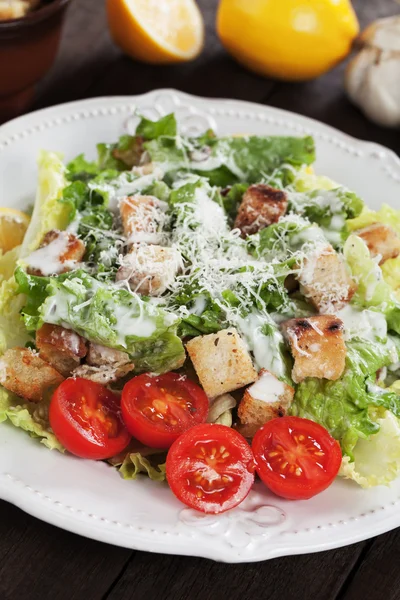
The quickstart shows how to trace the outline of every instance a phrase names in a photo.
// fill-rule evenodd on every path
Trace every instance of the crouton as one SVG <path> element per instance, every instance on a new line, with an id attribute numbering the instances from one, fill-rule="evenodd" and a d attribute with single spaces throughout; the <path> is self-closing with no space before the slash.
<path id="1" fill-rule="evenodd" d="M 124 280 L 128 281 L 130 286 L 133 291 L 146 295 L 153 296 L 158 296 L 165 292 L 171 285 L 174 281 L 177 274 L 182 267 L 182 259 L 180 253 L 174 248 L 151 245 L 142 245 L 138 244 L 133 246 L 131 250 L 122 260 L 122 264 L 117 273 L 116 280 L 120 281 Z"/>
<path id="2" fill-rule="evenodd" d="M 118 160 L 122 162 L 129 168 L 139 165 L 143 154 L 145 152 L 144 145 L 144 138 L 138 135 L 131 138 L 127 144 L 122 148 L 116 148 L 112 150 L 112 156 Z"/>
<path id="3" fill-rule="evenodd" d="M 265 369 L 262 369 L 259 374 L 258 380 L 246 389 L 238 408 L 238 416 L 240 420 L 240 426 L 237 427 L 245 432 L 247 437 L 252 437 L 259 428 L 268 421 L 274 418 L 285 416 L 291 404 L 294 394 L 294 389 L 286 383 L 282 382 L 276 377 Z"/>
<path id="4" fill-rule="evenodd" d="M 3 387 L 17 395 L 30 401 L 39 402 L 54 388 L 63 382 L 64 377 L 32 350 L 20 347 L 16 347 L 8 350 L 0 359 L 0 383 Z"/>
<path id="5" fill-rule="evenodd" d="M 129 355 L 126 353 L 121 351 L 106 347 L 102 345 L 90 342 L 86 359 L 86 361 L 89 365 L 98 367 L 103 366 L 111 366 L 127 364 L 130 360 Z"/>
<path id="6" fill-rule="evenodd" d="M 40 276 L 47 276 L 67 272 L 76 268 L 79 262 L 83 259 L 85 252 L 85 244 L 78 237 L 71 233 L 65 231 L 51 230 L 45 235 L 39 248 L 33 252 L 27 257 L 26 261 L 28 265 L 27 272 L 30 274 Z"/>
<path id="7" fill-rule="evenodd" d="M 124 364 L 120 364 L 115 366 L 111 365 L 104 365 L 100 367 L 85 365 L 78 366 L 72 373 L 72 377 L 80 377 L 104 385 L 108 385 L 115 382 L 125 376 L 133 370 L 135 366 L 133 363 L 128 363 Z"/>
<path id="8" fill-rule="evenodd" d="M 396 258 L 400 253 L 400 239 L 395 232 L 390 226 L 379 223 L 377 223 L 354 232 L 362 238 L 368 247 L 372 257 L 381 256 L 379 264 L 384 263 L 387 259 Z"/>
<path id="9" fill-rule="evenodd" d="M 300 284 L 300 291 L 315 307 L 321 313 L 335 312 L 344 306 L 353 296 L 357 288 L 356 284 L 351 278 L 347 271 L 346 266 L 341 256 L 329 245 L 321 249 L 318 248 L 308 253 L 304 260 L 303 265 L 297 277 Z"/>
<path id="10" fill-rule="evenodd" d="M 165 240 L 165 235 L 163 232 L 163 227 L 167 219 L 166 213 L 168 206 L 166 202 L 164 202 L 153 196 L 146 196 L 136 195 L 122 198 L 120 202 L 120 212 L 124 234 L 128 240 L 128 243 L 137 243 L 162 244 Z"/>
<path id="11" fill-rule="evenodd" d="M 344 328 L 342 321 L 333 315 L 320 315 L 315 317 L 292 319 L 282 324 L 285 336 L 289 342 L 294 360 L 294 366 L 292 372 L 293 381 L 298 383 L 309 377 L 323 378 L 331 380 L 336 380 L 340 378 L 345 368 L 346 349 L 343 332 Z"/>
<path id="12" fill-rule="evenodd" d="M 73 331 L 57 325 L 44 324 L 36 333 L 36 346 L 39 352 L 39 356 L 65 377 L 68 377 L 75 368 L 79 365 L 81 359 L 86 355 L 87 349 L 85 340 Z"/>
<path id="13" fill-rule="evenodd" d="M 257 374 L 246 346 L 236 329 L 230 328 L 217 333 L 196 337 L 187 343 L 186 347 L 201 384 L 209 398 L 213 398 L 240 388 L 253 382 L 257 379 Z"/>
<path id="14" fill-rule="evenodd" d="M 285 192 L 271 187 L 265 184 L 256 184 L 250 186 L 244 194 L 235 220 L 234 227 L 240 229 L 242 237 L 253 234 L 270 225 L 277 222 L 286 212 L 288 204 L 288 200 Z"/>

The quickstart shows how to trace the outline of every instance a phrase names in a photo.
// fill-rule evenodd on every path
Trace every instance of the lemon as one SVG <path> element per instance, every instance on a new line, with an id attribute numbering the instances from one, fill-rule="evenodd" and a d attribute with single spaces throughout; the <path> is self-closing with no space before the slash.
<path id="1" fill-rule="evenodd" d="M 292 81 L 307 80 L 315 78 L 328 71 L 344 58 L 351 49 L 352 43 L 359 31 L 359 24 L 350 0 L 221 0 L 217 17 L 217 30 L 222 44 L 240 63 L 261 75 Z"/>
<path id="2" fill-rule="evenodd" d="M 21 244 L 30 221 L 29 216 L 23 212 L 12 208 L 0 208 L 0 251 L 5 253 L 17 246 Z"/>
<path id="3" fill-rule="evenodd" d="M 107 7 L 108 21 L 112 37 L 117 45 L 127 54 L 136 59 L 146 62 L 157 64 L 162 64 L 188 61 L 198 56 L 203 46 L 204 38 L 204 26 L 201 14 L 194 0 L 107 0 Z"/>

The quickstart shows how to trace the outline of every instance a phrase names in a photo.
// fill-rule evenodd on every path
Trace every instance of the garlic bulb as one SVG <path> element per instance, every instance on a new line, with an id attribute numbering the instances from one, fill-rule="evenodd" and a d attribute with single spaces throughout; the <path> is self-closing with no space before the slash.
<path id="1" fill-rule="evenodd" d="M 347 92 L 352 101 L 363 110 L 366 116 L 378 124 L 389 127 L 400 127 L 400 15 L 379 20 L 371 24 L 361 35 L 358 41 L 361 48 L 359 52 L 349 64 L 346 72 L 345 83 Z"/>

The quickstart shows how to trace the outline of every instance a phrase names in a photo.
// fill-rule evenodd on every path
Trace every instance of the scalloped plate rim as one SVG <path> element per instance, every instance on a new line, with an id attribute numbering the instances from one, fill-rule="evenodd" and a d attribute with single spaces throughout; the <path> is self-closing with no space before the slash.
<path id="1" fill-rule="evenodd" d="M 192 535 L 175 534 L 143 528 L 133 534 L 122 532 L 120 524 L 109 523 L 106 527 L 87 514 L 79 517 L 69 512 L 67 507 L 53 500 L 49 511 L 49 503 L 44 499 L 31 493 L 34 489 L 21 481 L 19 486 L 10 485 L 4 472 L 0 476 L 0 497 L 14 504 L 33 516 L 72 532 L 103 542 L 107 542 L 134 549 L 199 556 L 233 563 L 258 561 L 281 556 L 307 553 L 336 548 L 364 540 L 392 529 L 400 524 L 400 518 L 393 507 L 400 501 L 400 497 L 391 503 L 392 507 L 384 516 L 377 519 L 373 514 L 375 509 L 357 517 L 351 517 L 354 522 L 367 515 L 369 523 L 367 527 L 359 526 L 358 532 L 354 524 L 341 523 L 341 527 L 336 529 L 336 533 L 322 540 L 321 535 L 316 535 L 316 542 L 303 544 L 304 531 L 297 541 L 292 535 L 298 532 L 289 531 L 286 539 L 271 535 L 271 540 L 248 551 L 217 544 L 215 538 L 208 543 L 199 538 L 199 545 L 192 544 L 197 532 L 194 528 Z M 241 100 L 208 98 L 194 96 L 172 89 L 159 89 L 136 96 L 116 96 L 93 98 L 75 101 L 39 110 L 17 118 L 0 127 L 0 152 L 7 149 L 6 140 L 21 131 L 25 130 L 25 135 L 30 123 L 36 125 L 53 118 L 60 114 L 76 111 L 84 111 L 88 108 L 123 104 L 127 105 L 154 99 L 163 94 L 169 94 L 190 105 L 192 101 L 197 106 L 211 107 L 215 105 L 228 111 L 233 106 L 241 110 L 255 113 L 267 113 L 291 123 L 297 123 L 317 135 L 321 132 L 341 140 L 358 148 L 378 153 L 382 165 L 389 163 L 395 166 L 396 183 L 400 181 L 400 158 L 391 150 L 379 144 L 360 140 L 319 121 L 281 109 Z M 386 511 L 390 506 L 381 506 L 379 510 Z M 107 114 L 99 114 L 99 118 L 107 118 Z"/>

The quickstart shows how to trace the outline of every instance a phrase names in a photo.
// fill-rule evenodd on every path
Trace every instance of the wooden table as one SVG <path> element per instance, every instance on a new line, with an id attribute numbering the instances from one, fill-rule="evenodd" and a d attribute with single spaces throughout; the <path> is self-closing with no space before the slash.
<path id="1" fill-rule="evenodd" d="M 135 599 L 184 600 L 255 598 L 274 600 L 334 600 L 394 600 L 400 598 L 400 530 L 352 546 L 319 554 L 290 557 L 246 565 L 225 565 L 203 559 L 151 554 L 110 546 L 79 537 L 38 521 L 5 502 L 0 502 L 0 599 L 59 600 Z M 314 117 L 357 137 L 382 143 L 400 153 L 400 132 L 385 130 L 370 124 L 347 100 L 343 92 L 343 65 L 315 82 L 295 85 L 269 81 L 248 73 L 229 58 L 217 40 L 214 30 L 216 0 L 199 0 L 207 25 L 207 43 L 203 55 L 194 62 L 183 66 L 155 67 L 135 63 L 123 56 L 113 45 L 108 34 L 103 3 L 98 0 L 76 0 L 70 9 L 58 60 L 49 76 L 40 87 L 34 109 L 72 100 L 93 96 L 136 94 L 160 87 L 172 87 L 203 96 L 239 98 L 281 107 Z M 375 18 L 395 14 L 399 9 L 394 0 L 355 0 L 355 6 L 364 26 Z"/>

